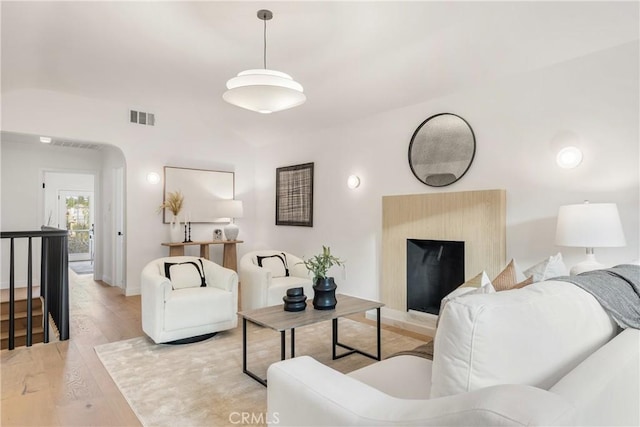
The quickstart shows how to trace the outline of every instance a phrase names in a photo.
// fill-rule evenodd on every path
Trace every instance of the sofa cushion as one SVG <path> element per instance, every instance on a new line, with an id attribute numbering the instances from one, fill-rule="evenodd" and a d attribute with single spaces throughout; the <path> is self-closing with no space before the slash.
<path id="1" fill-rule="evenodd" d="M 173 289 L 181 289 L 195 287 L 202 287 L 206 286 L 206 282 L 204 272 L 204 267 L 201 259 L 197 259 L 197 261 L 190 261 L 179 263 L 174 263 L 164 262 L 164 274 L 171 282 Z"/>
<path id="2" fill-rule="evenodd" d="M 277 253 L 277 254 L 261 256 L 260 255 L 256 256 L 257 265 L 270 271 L 273 278 L 280 277 L 285 277 L 289 276 L 289 272 L 285 253 Z"/>
<path id="3" fill-rule="evenodd" d="M 425 358 L 408 355 L 400 355 L 373 364 L 349 373 L 348 375 L 389 395 L 401 399 L 429 399 L 431 383 L 431 361 Z"/>
<path id="4" fill-rule="evenodd" d="M 465 295 L 470 295 L 478 293 L 492 293 L 496 292 L 485 271 L 483 271 L 471 279 L 468 280 L 448 294 L 441 300 L 439 313 L 442 313 L 447 303 L 455 298 Z M 438 326 L 440 317 L 439 315 L 436 324 L 436 329 Z"/>
<path id="5" fill-rule="evenodd" d="M 450 301 L 442 314 L 435 340 L 431 398 L 457 394 L 499 384 L 523 384 L 548 389 L 595 350 L 612 338 L 617 330 L 615 323 L 590 294 L 570 283 L 555 281 L 544 281 L 519 289 L 489 294 L 464 296 Z"/>

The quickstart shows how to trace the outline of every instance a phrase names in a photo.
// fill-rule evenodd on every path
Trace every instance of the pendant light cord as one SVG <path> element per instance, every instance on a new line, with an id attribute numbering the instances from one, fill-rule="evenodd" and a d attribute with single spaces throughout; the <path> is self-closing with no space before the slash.
<path id="1" fill-rule="evenodd" d="M 267 56 L 267 45 L 266 32 L 266 28 L 267 22 L 265 18 L 264 23 L 264 34 L 263 32 L 264 46 L 263 54 L 264 60 L 264 69 L 267 69 L 266 54 Z"/>

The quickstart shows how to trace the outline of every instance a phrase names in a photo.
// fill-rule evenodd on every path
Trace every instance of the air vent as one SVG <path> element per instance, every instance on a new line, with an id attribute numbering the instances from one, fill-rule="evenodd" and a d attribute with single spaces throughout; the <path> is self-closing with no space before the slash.
<path id="1" fill-rule="evenodd" d="M 130 122 L 139 124 L 144 125 L 155 126 L 155 115 L 152 113 L 142 112 L 140 111 L 130 110 Z"/>

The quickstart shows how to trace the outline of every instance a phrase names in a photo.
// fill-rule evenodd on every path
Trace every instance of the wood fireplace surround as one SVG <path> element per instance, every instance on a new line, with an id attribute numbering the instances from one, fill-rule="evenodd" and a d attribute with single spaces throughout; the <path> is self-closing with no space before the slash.
<path id="1" fill-rule="evenodd" d="M 407 313 L 407 266 L 407 239 L 424 239 L 458 241 L 465 241 L 465 281 L 485 270 L 490 277 L 494 277 L 504 268 L 506 253 L 506 190 L 481 190 L 473 191 L 388 196 L 383 197 L 382 271 L 381 299 L 385 306 L 383 318 L 401 321 L 410 317 Z"/>

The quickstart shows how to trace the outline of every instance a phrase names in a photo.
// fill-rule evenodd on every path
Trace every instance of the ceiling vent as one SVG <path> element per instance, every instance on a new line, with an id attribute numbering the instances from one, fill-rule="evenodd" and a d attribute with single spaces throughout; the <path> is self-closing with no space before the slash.
<path id="1" fill-rule="evenodd" d="M 153 113 L 141 112 L 142 111 L 129 110 L 130 122 L 139 124 L 144 125 L 155 126 L 155 116 Z"/>

